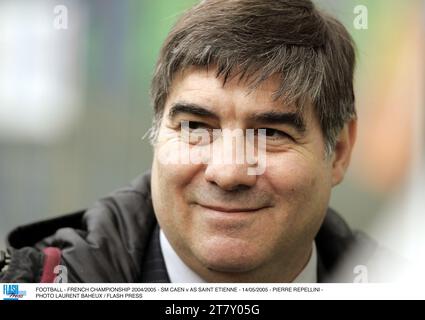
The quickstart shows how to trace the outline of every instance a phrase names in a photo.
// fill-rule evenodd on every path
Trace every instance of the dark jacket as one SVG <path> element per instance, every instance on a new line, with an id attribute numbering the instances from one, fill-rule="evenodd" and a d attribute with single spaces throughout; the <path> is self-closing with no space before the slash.
<path id="1" fill-rule="evenodd" d="M 150 189 L 150 171 L 137 178 L 129 187 L 117 191 L 95 203 L 92 208 L 72 214 L 20 227 L 10 233 L 7 240 L 10 257 L 7 270 L 0 274 L 0 282 L 52 282 L 57 271 L 53 268 L 58 264 L 66 266 L 67 282 L 112 282 L 116 283 L 145 282 L 170 282 L 159 245 L 159 228 L 153 210 Z M 377 244 L 361 232 L 353 232 L 338 214 L 329 208 L 323 224 L 315 239 L 318 253 L 318 282 L 336 281 L 331 277 L 337 268 L 349 252 L 361 247 L 363 253 L 353 264 L 367 265 L 377 250 Z M 350 282 L 354 280 L 353 265 L 349 265 L 343 278 L 339 277 L 337 281 Z"/>

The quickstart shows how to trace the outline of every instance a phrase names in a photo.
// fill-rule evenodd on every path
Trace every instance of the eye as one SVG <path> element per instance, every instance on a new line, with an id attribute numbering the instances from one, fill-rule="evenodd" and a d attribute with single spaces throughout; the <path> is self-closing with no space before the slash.
<path id="1" fill-rule="evenodd" d="M 273 140 L 282 139 L 291 138 L 288 134 L 280 130 L 269 128 L 258 128 L 257 130 L 261 129 L 266 131 L 265 132 L 266 139 L 270 139 Z M 260 134 L 264 134 L 264 132 L 257 131 L 259 135 Z"/>
<path id="2" fill-rule="evenodd" d="M 205 128 L 208 129 L 209 127 L 205 124 L 200 122 L 194 121 L 188 121 L 188 128 L 191 130 L 196 130 L 201 128 Z"/>
<path id="3" fill-rule="evenodd" d="M 191 132 L 199 130 L 205 130 L 209 131 L 213 129 L 207 124 L 201 122 L 195 121 L 189 121 L 185 120 L 180 122 L 180 128 L 181 130 Z"/>
<path id="4" fill-rule="evenodd" d="M 187 143 L 199 145 L 205 145 L 210 143 L 214 140 L 213 133 L 213 129 L 208 125 L 204 123 L 196 121 L 181 121 L 180 128 L 183 134 L 183 141 Z"/>

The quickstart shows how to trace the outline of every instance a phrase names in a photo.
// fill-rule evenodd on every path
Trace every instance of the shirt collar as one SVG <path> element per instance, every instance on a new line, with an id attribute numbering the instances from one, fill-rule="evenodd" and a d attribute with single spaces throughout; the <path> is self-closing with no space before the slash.
<path id="1" fill-rule="evenodd" d="M 160 244 L 164 259 L 166 267 L 171 283 L 207 283 L 203 279 L 185 264 L 177 254 L 170 244 L 164 233 L 162 229 L 160 231 Z"/>
<path id="2" fill-rule="evenodd" d="M 166 267 L 171 283 L 207 283 L 203 279 L 185 264 L 177 254 L 170 244 L 161 228 L 160 233 L 160 244 Z M 317 283 L 317 251 L 315 242 L 313 242 L 311 255 L 309 261 L 299 275 L 294 279 L 293 283 Z"/>

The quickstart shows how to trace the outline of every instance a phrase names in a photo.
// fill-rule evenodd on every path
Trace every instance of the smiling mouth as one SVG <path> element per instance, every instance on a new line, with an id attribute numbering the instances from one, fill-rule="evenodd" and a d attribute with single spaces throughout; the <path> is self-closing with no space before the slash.
<path id="1" fill-rule="evenodd" d="M 228 214 L 235 213 L 254 213 L 259 211 L 265 208 L 266 207 L 254 208 L 233 208 L 217 206 L 201 205 L 200 203 L 200 205 L 202 208 L 218 212 L 225 213 L 230 213 Z"/>

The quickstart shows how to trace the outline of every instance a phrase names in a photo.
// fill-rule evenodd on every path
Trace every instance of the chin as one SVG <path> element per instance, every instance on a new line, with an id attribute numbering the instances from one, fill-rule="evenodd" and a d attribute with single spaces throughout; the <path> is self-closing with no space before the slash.
<path id="1" fill-rule="evenodd" d="M 246 242 L 246 241 L 233 239 L 227 240 L 219 239 L 210 240 L 198 248 L 197 253 L 198 258 L 204 266 L 211 270 L 221 272 L 248 272 L 254 270 L 260 265 L 264 258 L 257 246 Z"/>

